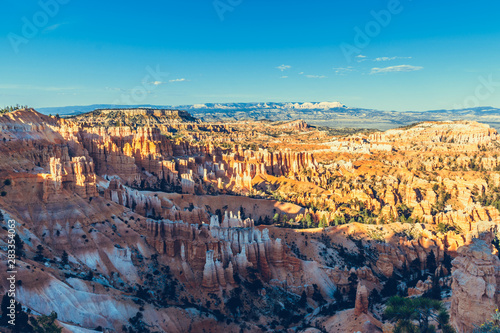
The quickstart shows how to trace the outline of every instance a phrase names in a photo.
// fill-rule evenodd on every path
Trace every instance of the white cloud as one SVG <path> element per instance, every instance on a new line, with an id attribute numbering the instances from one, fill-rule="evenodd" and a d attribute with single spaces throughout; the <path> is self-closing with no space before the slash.
<path id="1" fill-rule="evenodd" d="M 179 82 L 184 82 L 191 81 L 184 78 L 180 78 L 176 79 L 172 79 L 167 82 L 163 81 L 155 81 L 149 82 L 150 85 L 159 86 L 165 84 L 169 83 L 168 82 L 172 83 Z"/>
<path id="2" fill-rule="evenodd" d="M 281 76 L 282 79 L 284 79 L 288 78 L 288 76 Z"/>
<path id="3" fill-rule="evenodd" d="M 383 68 L 372 68 L 370 74 L 386 73 L 393 72 L 408 72 L 421 70 L 424 68 L 420 66 L 404 65 L 399 65 L 397 66 L 391 66 Z"/>
<path id="4" fill-rule="evenodd" d="M 362 62 L 368 60 L 365 58 L 368 58 L 364 55 L 360 55 L 362 54 L 358 55 L 354 58 L 357 58 L 357 62 Z"/>
<path id="5" fill-rule="evenodd" d="M 61 24 L 54 24 L 52 25 L 47 27 L 42 31 L 46 32 L 55 30 L 61 26 Z"/>
<path id="6" fill-rule="evenodd" d="M 352 66 L 349 66 L 347 67 L 333 68 L 334 72 L 335 70 L 336 75 L 344 75 L 355 70 L 354 69 Z"/>
<path id="7" fill-rule="evenodd" d="M 304 74 L 304 72 L 300 72 L 297 74 L 302 75 Z"/>
<path id="8" fill-rule="evenodd" d="M 379 57 L 374 59 L 373 61 L 389 61 L 399 59 L 410 59 L 413 57 L 400 57 L 394 56 L 396 57 Z"/>
<path id="9" fill-rule="evenodd" d="M 326 78 L 326 76 L 322 75 L 305 75 L 307 78 L 320 79 Z"/>
<path id="10" fill-rule="evenodd" d="M 47 33 L 55 30 L 64 25 L 69 24 L 67 23 L 56 23 L 58 24 L 54 24 L 47 27 L 42 30 L 42 33 Z"/>
<path id="11" fill-rule="evenodd" d="M 278 66 L 277 69 L 280 69 L 282 72 L 291 68 L 291 66 L 289 65 L 283 65 L 285 64 Z"/>

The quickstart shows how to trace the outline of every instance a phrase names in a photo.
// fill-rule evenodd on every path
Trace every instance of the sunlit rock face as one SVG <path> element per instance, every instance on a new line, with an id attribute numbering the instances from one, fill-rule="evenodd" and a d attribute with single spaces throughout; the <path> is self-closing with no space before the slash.
<path id="1" fill-rule="evenodd" d="M 497 256 L 492 254 L 490 247 L 484 241 L 477 239 L 473 239 L 471 244 L 458 248 L 458 257 L 452 262 L 453 266 L 452 273 L 452 288 L 453 292 L 452 301 L 450 312 L 455 324 L 459 331 L 464 332 L 471 331 L 475 325 L 479 325 L 487 321 L 499 306 L 498 291 L 498 281 L 500 281 L 500 261 Z"/>
<path id="2" fill-rule="evenodd" d="M 453 285 L 451 317 L 457 327 L 465 330 L 487 318 L 498 303 L 496 298 L 498 262 L 495 249 L 488 249 L 500 222 L 500 215 L 492 199 L 500 182 L 495 130 L 477 123 L 431 123 L 380 133 L 332 136 L 330 130 L 315 129 L 302 121 L 277 123 L 257 122 L 203 123 L 195 120 L 181 121 L 183 113 L 158 113 L 166 118 L 155 124 L 147 121 L 150 113 L 137 110 L 129 112 L 130 117 L 142 117 L 143 124 L 116 124 L 109 111 L 103 119 L 60 119 L 41 115 L 32 109 L 0 115 L 0 180 L 10 179 L 11 185 L 0 184 L 6 196 L 0 196 L 0 207 L 5 218 L 15 217 L 27 256 L 19 261 L 23 279 L 19 299 L 36 314 L 56 311 L 65 325 L 118 330 L 140 311 L 146 321 L 160 331 L 173 332 L 239 332 L 243 321 L 250 332 L 278 330 L 286 310 L 293 309 L 286 317 L 304 318 L 310 327 L 321 327 L 323 331 L 381 331 L 381 307 L 371 301 L 374 290 L 380 292 L 391 277 L 398 279 L 398 287 L 407 290 L 401 277 L 423 275 L 413 288 L 407 288 L 408 295 L 416 298 L 431 290 L 433 281 L 426 275 L 440 272 L 440 286 Z M 343 296 L 357 292 L 351 308 L 331 314 L 320 303 L 333 304 L 337 289 Z M 226 305 L 239 291 L 241 305 L 234 313 Z M 455 256 L 452 275 L 445 261 Z M 428 258 L 434 256 L 433 272 L 429 271 Z M 63 252 L 68 254 L 68 263 L 62 264 Z M 262 319 L 248 319 L 256 312 Z M 1 238 L 7 237 L 5 229 L 0 229 Z M 301 302 L 302 308 L 289 305 Z"/>
<path id="3" fill-rule="evenodd" d="M 254 268 L 259 272 L 265 281 L 280 277 L 280 271 L 298 272 L 301 267 L 300 261 L 288 254 L 280 239 L 270 239 L 267 229 L 259 229 L 254 227 L 254 221 L 250 219 L 242 219 L 232 213 L 225 214 L 223 222 L 219 223 L 217 216 L 212 216 L 210 223 L 201 225 L 165 220 L 160 221 L 148 220 L 146 225 L 150 235 L 148 242 L 161 254 L 187 263 L 194 272 L 203 272 L 201 281 L 190 281 L 194 283 L 200 283 L 206 289 L 216 289 L 229 283 L 233 283 L 233 274 L 237 272 L 243 276 L 247 275 L 247 268 Z"/>

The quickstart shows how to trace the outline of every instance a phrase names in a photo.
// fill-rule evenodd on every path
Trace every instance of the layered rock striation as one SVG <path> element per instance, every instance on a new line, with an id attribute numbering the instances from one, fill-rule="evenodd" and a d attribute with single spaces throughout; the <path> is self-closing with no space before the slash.
<path id="1" fill-rule="evenodd" d="M 220 224 L 216 215 L 212 216 L 209 224 L 196 225 L 166 220 L 157 221 L 147 220 L 147 228 L 149 235 L 148 242 L 161 254 L 172 258 L 176 258 L 190 267 L 193 272 L 203 272 L 201 283 L 203 287 L 210 289 L 217 289 L 233 282 L 233 274 L 237 273 L 243 276 L 247 276 L 249 268 L 254 268 L 259 272 L 264 281 L 268 282 L 274 278 L 279 278 L 276 271 L 280 269 L 290 272 L 298 272 L 301 267 L 300 261 L 292 255 L 287 252 L 280 239 L 270 239 L 268 230 L 254 227 L 254 222 L 250 219 L 243 220 L 226 212 L 224 219 Z"/>
<path id="2" fill-rule="evenodd" d="M 489 320 L 491 316 L 499 306 L 500 302 L 499 294 L 500 268 L 500 261 L 498 256 L 492 254 L 490 247 L 482 240 L 476 238 L 472 240 L 471 244 L 458 248 L 458 257 L 452 262 L 453 266 L 452 273 L 452 298 L 450 312 L 452 318 L 455 326 L 460 332 L 468 332 L 473 330 L 475 325 L 479 325 Z"/>

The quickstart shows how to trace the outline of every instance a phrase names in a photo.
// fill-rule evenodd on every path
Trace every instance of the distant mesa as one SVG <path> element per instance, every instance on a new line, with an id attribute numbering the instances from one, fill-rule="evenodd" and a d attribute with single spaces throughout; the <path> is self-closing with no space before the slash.
<path id="1" fill-rule="evenodd" d="M 181 110 L 144 108 L 112 108 L 110 109 L 97 109 L 93 111 L 76 116 L 70 117 L 71 120 L 83 125 L 92 126 L 98 125 L 107 127 L 112 126 L 128 126 L 134 128 L 144 126 L 164 125 L 173 123 L 194 122 L 200 122 L 197 118 L 193 117 L 189 112 Z"/>

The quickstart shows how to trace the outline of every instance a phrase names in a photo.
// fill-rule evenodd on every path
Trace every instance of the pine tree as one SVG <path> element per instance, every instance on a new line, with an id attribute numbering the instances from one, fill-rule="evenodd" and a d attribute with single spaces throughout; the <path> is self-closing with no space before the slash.
<path id="1" fill-rule="evenodd" d="M 307 304 L 307 296 L 304 290 L 301 295 L 301 297 L 299 301 L 298 302 L 299 307 L 304 308 Z"/>
<path id="2" fill-rule="evenodd" d="M 279 213 L 275 213 L 274 217 L 273 218 L 273 222 L 274 224 L 278 224 L 280 220 L 280 215 Z"/>
<path id="3" fill-rule="evenodd" d="M 389 299 L 384 314 L 385 318 L 396 323 L 394 330 L 396 332 L 435 332 L 435 327 L 429 324 L 432 318 L 437 318 L 438 323 L 444 332 L 450 333 L 455 331 L 453 329 L 449 324 L 449 316 L 442 302 L 422 297 L 418 298 L 406 298 L 395 296 Z"/>
<path id="4" fill-rule="evenodd" d="M 61 262 L 63 265 L 67 265 L 69 263 L 68 258 L 68 253 L 64 250 L 61 258 Z"/>
<path id="5" fill-rule="evenodd" d="M 28 320 L 29 318 L 27 314 L 22 310 L 22 306 L 19 302 L 15 302 L 15 325 L 12 331 L 15 332 L 19 332 L 26 333 L 33 332 L 33 328 L 29 325 Z M 11 298 L 6 294 L 2 297 L 1 308 L 2 313 L 0 319 L 0 326 L 10 326 L 9 321 L 11 318 L 7 316 L 10 312 L 8 308 L 11 303 Z"/>
<path id="6" fill-rule="evenodd" d="M 348 279 L 349 283 L 349 286 L 348 299 L 351 306 L 354 305 L 356 297 L 358 281 L 358 278 L 356 274 L 355 273 L 351 273 Z"/>
<path id="7" fill-rule="evenodd" d="M 257 223 L 257 225 L 262 225 L 264 223 L 262 217 L 263 216 L 259 216 Z"/>
<path id="8" fill-rule="evenodd" d="M 307 213 L 306 215 L 306 219 L 307 227 L 310 228 L 312 227 L 313 223 L 312 217 L 311 214 Z"/>
<path id="9" fill-rule="evenodd" d="M 328 225 L 327 218 L 326 220 L 326 215 L 323 215 L 321 219 L 320 220 L 318 227 L 321 228 L 326 228 Z"/>
<path id="10" fill-rule="evenodd" d="M 53 311 L 50 315 L 43 315 L 37 318 L 38 319 L 32 318 L 31 322 L 34 326 L 34 332 L 39 333 L 61 333 L 63 328 L 59 328 L 55 323 L 56 318 L 57 320 L 57 313 Z"/>
<path id="11" fill-rule="evenodd" d="M 45 257 L 44 258 L 43 251 L 44 249 L 42 245 L 38 245 L 37 248 L 36 255 L 33 259 L 40 262 L 44 261 Z"/>
<path id="12" fill-rule="evenodd" d="M 386 281 L 382 290 L 381 289 L 381 294 L 383 297 L 387 297 L 391 296 L 396 295 L 398 288 L 398 283 L 394 274 Z"/>
<path id="13" fill-rule="evenodd" d="M 369 300 L 370 308 L 373 309 L 373 306 L 376 304 L 380 303 L 382 300 L 382 298 L 380 294 L 376 288 L 374 288 L 371 292 L 369 296 Z"/>
<path id="14" fill-rule="evenodd" d="M 15 250 L 16 254 L 16 258 L 21 258 L 25 257 L 24 247 L 24 243 L 21 239 L 17 233 L 16 233 L 14 237 L 14 241 L 16 246 Z"/>
<path id="15" fill-rule="evenodd" d="M 451 272 L 452 264 L 451 265 L 452 260 L 451 256 L 446 252 L 444 252 L 443 262 L 443 266 L 449 271 L 447 272 Z M 500 252 L 499 253 L 500 255 Z"/>
<path id="16" fill-rule="evenodd" d="M 433 251 L 430 251 L 430 252 L 427 257 L 426 262 L 426 266 L 430 274 L 434 274 L 437 268 L 436 259 L 436 258 Z"/>

